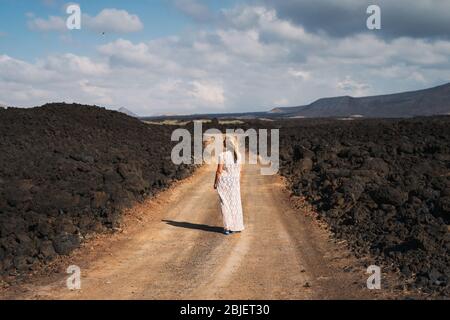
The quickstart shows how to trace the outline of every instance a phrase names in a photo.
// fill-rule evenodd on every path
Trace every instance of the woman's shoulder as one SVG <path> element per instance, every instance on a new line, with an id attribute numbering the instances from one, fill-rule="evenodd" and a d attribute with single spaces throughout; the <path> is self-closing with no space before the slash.
<path id="1" fill-rule="evenodd" d="M 220 162 L 229 162 L 229 158 L 230 160 L 232 156 L 232 152 L 228 150 L 226 151 L 224 151 L 220 153 L 218 158 Z"/>
<path id="2" fill-rule="evenodd" d="M 227 152 L 229 151 L 223 151 L 219 153 L 218 158 L 219 162 L 224 162 L 222 161 L 226 160 L 227 156 Z"/>

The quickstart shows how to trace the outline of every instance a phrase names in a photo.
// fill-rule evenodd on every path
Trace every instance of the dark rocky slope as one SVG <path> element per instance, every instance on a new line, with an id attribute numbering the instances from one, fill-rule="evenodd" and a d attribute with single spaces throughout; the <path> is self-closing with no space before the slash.
<path id="1" fill-rule="evenodd" d="M 170 136 L 173 128 L 147 125 L 124 114 L 95 107 L 76 105 L 54 104 L 32 109 L 0 109 L 0 275 L 6 275 L 25 272 L 37 267 L 43 262 L 52 260 L 58 254 L 67 254 L 77 247 L 86 235 L 116 226 L 120 220 L 121 209 L 130 206 L 133 202 L 155 194 L 170 185 L 172 181 L 183 178 L 191 174 L 193 167 L 173 165 L 170 158 L 171 149 Z"/>
<path id="2" fill-rule="evenodd" d="M 324 219 L 339 238 L 346 239 L 357 255 L 371 254 L 375 259 L 374 264 L 399 271 L 407 283 L 430 292 L 439 292 L 448 296 L 450 271 L 450 238 L 449 234 L 450 214 L 450 117 L 439 117 L 405 120 L 369 120 L 349 122 L 325 120 L 300 120 L 281 123 L 281 173 L 288 178 L 294 195 L 305 196 L 317 209 L 320 219 Z"/>

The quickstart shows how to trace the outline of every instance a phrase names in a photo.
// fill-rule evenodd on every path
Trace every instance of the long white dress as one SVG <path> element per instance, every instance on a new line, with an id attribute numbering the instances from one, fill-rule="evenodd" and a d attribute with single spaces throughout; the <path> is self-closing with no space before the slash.
<path id="1" fill-rule="evenodd" d="M 240 189 L 240 169 L 241 161 L 240 156 L 235 163 L 233 152 L 229 151 L 225 151 L 218 156 L 219 163 L 223 164 L 223 170 L 218 181 L 217 190 L 219 195 L 224 227 L 226 230 L 238 232 L 244 230 L 243 214 Z"/>

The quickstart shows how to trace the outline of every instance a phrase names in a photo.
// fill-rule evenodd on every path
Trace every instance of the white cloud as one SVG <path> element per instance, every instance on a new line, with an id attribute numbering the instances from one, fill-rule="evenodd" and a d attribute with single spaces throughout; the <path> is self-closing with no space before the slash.
<path id="1" fill-rule="evenodd" d="M 142 30 L 144 26 L 140 19 L 137 15 L 131 14 L 124 10 L 120 10 L 112 8 L 107 9 L 103 9 L 97 16 L 93 17 L 87 15 L 83 15 L 82 26 L 94 31 L 103 32 L 123 33 L 127 33 L 136 32 Z"/>
<path id="2" fill-rule="evenodd" d="M 311 76 L 310 72 L 305 71 L 301 70 L 297 70 L 292 68 L 288 70 L 288 73 L 295 78 L 299 78 L 303 80 L 309 80 Z"/>
<path id="3" fill-rule="evenodd" d="M 28 26 L 31 30 L 43 32 L 56 31 L 62 32 L 67 30 L 66 24 L 65 20 L 61 17 L 55 16 L 51 16 L 47 19 L 30 17 L 32 18 L 28 22 Z"/>
<path id="4" fill-rule="evenodd" d="M 205 104 L 214 107 L 219 107 L 223 106 L 224 102 L 225 102 L 224 91 L 221 86 L 212 84 L 208 82 L 206 83 L 202 83 L 194 80 L 193 84 L 194 88 L 191 94 L 196 98 L 201 101 Z"/>
<path id="5" fill-rule="evenodd" d="M 206 22 L 211 21 L 214 17 L 214 15 L 208 7 L 208 6 L 203 3 L 197 0 L 172 0 L 176 8 L 188 16 L 199 22 Z"/>
<path id="6" fill-rule="evenodd" d="M 110 94 L 110 90 L 107 88 L 102 87 L 91 83 L 91 81 L 85 79 L 80 81 L 79 80 L 78 85 L 81 91 L 88 96 L 90 96 L 94 104 L 106 105 L 110 105 L 114 102 Z"/>
<path id="7" fill-rule="evenodd" d="M 72 54 L 63 54 L 65 55 L 53 56 L 49 56 L 43 64 L 44 67 L 48 70 L 54 70 L 64 72 L 65 74 L 72 73 L 88 76 L 96 76 L 106 74 L 108 71 L 108 65 L 103 63 L 99 63 L 93 62 L 90 58 L 76 55 Z"/>
<path id="8" fill-rule="evenodd" d="M 280 19 L 274 9 L 270 9 L 260 6 L 250 6 L 246 5 L 223 11 L 223 15 L 226 23 L 240 30 L 252 30 L 257 29 L 262 39 L 282 41 L 293 41 L 314 44 L 314 43 L 319 44 L 321 41 L 319 36 L 309 33 L 307 33 L 303 27 L 299 25 L 295 25 L 289 21 Z"/>
<path id="9" fill-rule="evenodd" d="M 0 55 L 0 79 L 2 82 L 9 83 L 37 84 L 54 81 L 58 79 L 58 75 L 50 70 L 46 70 L 42 68 L 37 64 L 33 64 L 17 59 L 11 57 L 7 55 Z"/>
<path id="10" fill-rule="evenodd" d="M 259 36 L 259 32 L 256 30 L 220 30 L 216 32 L 221 42 L 231 54 L 237 55 L 245 58 L 263 60 L 267 61 L 281 56 L 286 53 L 283 47 L 276 44 L 267 44 L 260 41 Z"/>
<path id="11" fill-rule="evenodd" d="M 103 45 L 98 48 L 99 52 L 104 55 L 109 57 L 112 64 L 117 65 L 121 65 L 131 67 L 139 67 L 152 65 L 155 61 L 159 59 L 157 56 L 153 56 L 150 52 L 147 44 L 143 43 L 134 44 L 130 41 L 122 39 L 115 40 L 116 41 Z"/>
<path id="12" fill-rule="evenodd" d="M 199 28 L 189 33 L 145 41 L 133 41 L 122 38 L 98 46 L 95 56 L 82 56 L 71 53 L 50 56 L 31 63 L 0 54 L 0 94 L 8 105 L 25 105 L 32 106 L 51 101 L 77 101 L 83 103 L 96 103 L 114 108 L 124 106 L 136 113 L 143 115 L 177 113 L 225 112 L 269 109 L 274 105 L 303 105 L 325 96 L 379 94 L 421 88 L 448 81 L 448 71 L 450 67 L 450 41 L 401 38 L 386 40 L 374 34 L 357 34 L 339 38 L 310 32 L 279 17 L 274 10 L 258 6 L 238 6 L 233 9 L 223 11 L 221 24 Z"/>
<path id="13" fill-rule="evenodd" d="M 91 16 L 87 14 L 83 14 L 81 18 L 81 28 L 97 32 L 122 33 L 129 33 L 141 31 L 144 27 L 144 26 L 140 19 L 137 15 L 131 14 L 126 11 L 113 8 L 108 8 L 102 10 L 97 16 Z M 66 17 L 54 16 L 50 16 L 46 19 L 37 17 L 32 13 L 27 13 L 28 21 L 28 27 L 32 30 L 42 32 L 47 32 L 54 31 L 63 32 L 67 31 L 66 22 Z"/>
<path id="14" fill-rule="evenodd" d="M 345 91 L 348 94 L 355 96 L 362 96 L 367 93 L 370 88 L 370 86 L 364 83 L 361 83 L 354 80 L 349 76 L 348 76 L 343 80 L 338 82 L 337 87 L 341 90 Z"/>

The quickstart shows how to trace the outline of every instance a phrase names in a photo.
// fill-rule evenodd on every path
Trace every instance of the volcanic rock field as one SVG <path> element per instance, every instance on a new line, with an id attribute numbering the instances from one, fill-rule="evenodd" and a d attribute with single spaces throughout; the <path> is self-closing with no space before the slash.
<path id="1" fill-rule="evenodd" d="M 280 144 L 281 172 L 288 180 L 294 195 L 303 197 L 315 207 L 319 218 L 327 222 L 331 230 L 338 238 L 347 240 L 357 256 L 369 254 L 375 258 L 374 264 L 399 272 L 408 288 L 419 288 L 428 292 L 439 292 L 448 296 L 450 271 L 450 238 L 449 234 L 450 214 L 450 117 L 435 117 L 404 120 L 369 120 L 355 121 L 297 120 L 284 123 L 280 133 Z"/>
<path id="2" fill-rule="evenodd" d="M 57 104 L 52 104 L 30 109 L 0 109 L 0 275 L 5 276 L 29 272 L 58 255 L 67 255 L 80 244 L 88 234 L 111 229 L 118 225 L 122 209 L 127 207 L 168 187 L 173 181 L 187 177 L 195 170 L 193 166 L 175 166 L 170 159 L 172 146 L 170 140 L 173 128 L 156 125 L 147 125 L 138 120 L 121 113 L 90 106 Z"/>
<path id="3" fill-rule="evenodd" d="M 345 121 L 321 119 L 297 119 L 274 121 L 248 120 L 234 128 L 280 128 L 280 174 L 286 177 L 292 194 L 303 198 L 315 208 L 318 219 L 325 221 L 338 239 L 346 240 L 357 257 L 370 256 L 374 264 L 399 274 L 407 288 L 448 296 L 450 271 L 450 116 L 404 119 L 378 119 Z M 112 229 L 119 225 L 122 210 L 167 188 L 172 182 L 190 176 L 196 167 L 184 165 L 175 166 L 169 157 L 173 146 L 170 139 L 174 126 L 150 125 L 121 113 L 90 106 L 58 104 L 49 104 L 31 109 L 0 109 L 0 277 L 9 277 L 34 270 L 58 256 L 70 254 L 90 234 Z M 205 130 L 211 127 L 226 128 L 215 121 L 204 126 Z"/>

